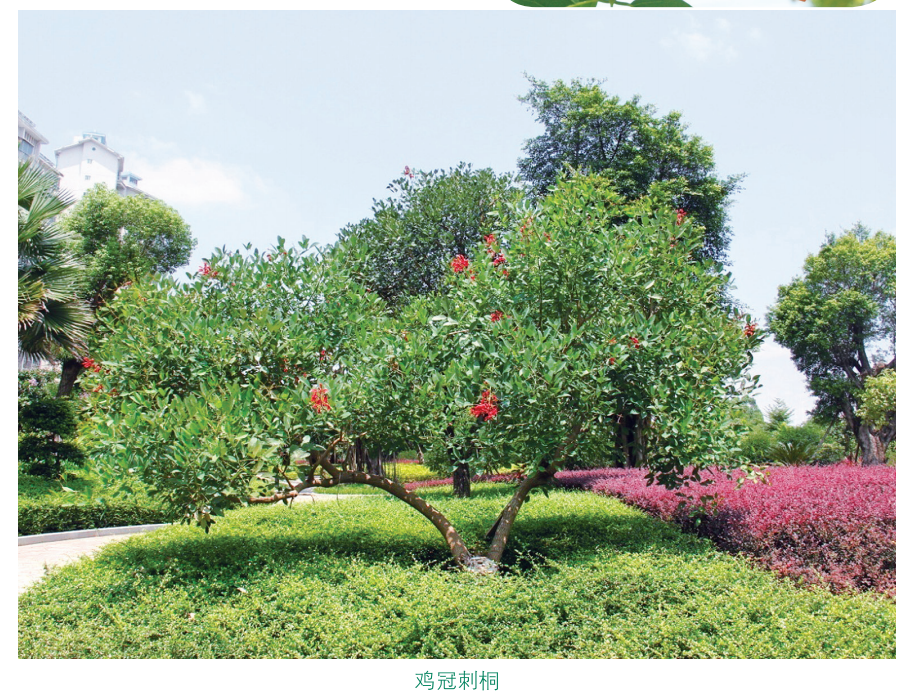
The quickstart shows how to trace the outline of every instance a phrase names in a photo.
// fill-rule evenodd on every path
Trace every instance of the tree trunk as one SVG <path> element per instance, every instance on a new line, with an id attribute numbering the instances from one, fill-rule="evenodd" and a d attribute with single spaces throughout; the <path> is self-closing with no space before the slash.
<path id="1" fill-rule="evenodd" d="M 62 364 L 61 375 L 56 396 L 59 398 L 69 396 L 73 391 L 79 376 L 83 372 L 84 368 L 81 361 L 77 359 L 70 358 L 65 360 Z"/>
<path id="2" fill-rule="evenodd" d="M 858 433 L 858 439 L 861 450 L 861 462 L 863 466 L 879 465 L 884 464 L 886 460 L 885 455 L 886 448 L 884 443 L 880 438 L 880 436 L 867 425 L 861 423 Z"/>
<path id="3" fill-rule="evenodd" d="M 471 484 L 469 467 L 465 464 L 458 464 L 453 471 L 453 496 L 461 498 L 467 498 L 471 496 Z"/>

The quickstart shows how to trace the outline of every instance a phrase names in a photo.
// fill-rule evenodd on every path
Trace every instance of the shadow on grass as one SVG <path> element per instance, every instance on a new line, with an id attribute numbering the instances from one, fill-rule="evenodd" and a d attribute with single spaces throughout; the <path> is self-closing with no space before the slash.
<path id="1" fill-rule="evenodd" d="M 237 579 L 256 578 L 261 572 L 285 570 L 329 558 L 411 566 L 416 563 L 429 568 L 451 569 L 455 567 L 441 536 L 428 521 L 396 500 L 372 501 L 349 501 L 298 508 L 256 508 L 229 515 L 208 534 L 189 526 L 175 526 L 118 544 L 99 553 L 98 561 L 112 567 L 184 580 L 215 575 Z M 550 502 L 540 500 L 521 511 L 502 561 L 507 573 L 518 574 L 533 568 L 546 568 L 562 562 L 582 562 L 607 555 L 646 552 L 700 556 L 713 549 L 707 542 L 681 533 L 678 529 L 625 507 L 590 495 L 560 495 L 556 500 L 560 513 L 549 512 Z M 473 551 L 485 551 L 484 534 L 504 503 L 503 493 L 484 493 L 468 501 L 447 500 L 443 505 Z"/>

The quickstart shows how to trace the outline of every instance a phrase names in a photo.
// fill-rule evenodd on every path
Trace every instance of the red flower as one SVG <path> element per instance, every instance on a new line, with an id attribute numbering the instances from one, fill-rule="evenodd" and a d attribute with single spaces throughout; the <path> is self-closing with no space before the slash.
<path id="1" fill-rule="evenodd" d="M 472 407 L 470 411 L 475 418 L 483 417 L 485 421 L 490 420 L 497 416 L 498 410 L 497 403 L 499 400 L 493 392 L 489 390 L 483 390 L 479 403 Z"/>
<path id="2" fill-rule="evenodd" d="M 609 360 L 609 365 L 611 365 L 615 364 L 616 361 L 614 357 L 610 357 Z"/>
<path id="3" fill-rule="evenodd" d="M 452 269 L 455 273 L 459 273 L 465 271 L 469 266 L 469 260 L 463 255 L 458 255 L 452 260 L 450 264 Z"/>
<path id="4" fill-rule="evenodd" d="M 496 310 L 491 314 L 490 318 L 492 322 L 496 322 L 502 319 L 503 318 L 503 314 L 500 310 Z"/>
<path id="5" fill-rule="evenodd" d="M 630 342 L 633 347 L 633 348 L 638 349 L 640 348 L 640 341 L 634 336 L 630 336 Z"/>
<path id="6" fill-rule="evenodd" d="M 321 349 L 320 352 L 320 362 L 325 361 L 325 360 L 327 356 L 327 352 L 325 349 Z"/>
<path id="7" fill-rule="evenodd" d="M 329 402 L 327 389 L 321 384 L 312 388 L 310 399 L 312 407 L 317 413 L 321 413 L 324 410 L 330 411 L 331 409 Z"/>
<path id="8" fill-rule="evenodd" d="M 682 225 L 683 221 L 687 214 L 687 212 L 682 208 L 677 209 L 676 225 Z"/>
<path id="9" fill-rule="evenodd" d="M 95 372 L 100 372 L 101 366 L 98 362 L 88 356 L 83 358 L 82 366 Z"/>
<path id="10" fill-rule="evenodd" d="M 494 234 L 489 234 L 484 236 L 484 240 L 485 244 L 489 247 L 494 245 L 496 241 L 496 238 Z"/>
<path id="11" fill-rule="evenodd" d="M 214 278 L 218 276 L 218 272 L 212 269 L 208 263 L 204 263 L 204 265 L 200 267 L 198 271 L 205 277 Z"/>
<path id="12" fill-rule="evenodd" d="M 501 253 L 497 253 L 497 254 L 492 256 L 492 263 L 495 267 L 500 265 L 506 262 L 505 256 Z"/>
<path id="13" fill-rule="evenodd" d="M 405 166 L 404 171 L 404 175 L 406 175 L 410 178 L 413 178 L 414 176 L 412 172 L 409 167 L 410 166 Z"/>
<path id="14" fill-rule="evenodd" d="M 743 332 L 746 337 L 752 337 L 756 333 L 757 325 L 756 323 L 751 323 L 746 325 Z"/>

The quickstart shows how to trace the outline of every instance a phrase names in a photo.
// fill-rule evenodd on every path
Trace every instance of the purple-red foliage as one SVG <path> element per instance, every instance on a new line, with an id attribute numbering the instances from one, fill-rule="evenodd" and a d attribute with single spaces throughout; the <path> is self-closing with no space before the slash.
<path id="1" fill-rule="evenodd" d="M 834 591 L 873 590 L 895 596 L 896 576 L 896 467 L 884 466 L 862 467 L 847 461 L 833 465 L 771 468 L 766 483 L 747 482 L 739 490 L 734 479 L 716 475 L 717 482 L 710 486 L 689 485 L 675 492 L 658 485 L 647 486 L 643 469 L 608 469 L 559 473 L 555 479 L 561 487 L 583 489 L 618 498 L 660 518 L 712 539 L 722 550 L 744 553 L 777 573 L 805 583 L 825 585 Z M 710 500 L 701 511 L 701 496 Z"/>

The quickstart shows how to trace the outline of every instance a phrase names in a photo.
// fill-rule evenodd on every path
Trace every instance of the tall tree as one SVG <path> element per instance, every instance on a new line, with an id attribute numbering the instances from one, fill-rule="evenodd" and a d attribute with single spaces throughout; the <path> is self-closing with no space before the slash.
<path id="1" fill-rule="evenodd" d="M 186 264 L 196 243 L 187 224 L 175 210 L 159 200 L 143 196 L 123 197 L 101 184 L 88 191 L 59 225 L 74 236 L 73 250 L 85 266 L 80 288 L 82 295 L 93 311 L 109 301 L 119 288 L 149 273 L 169 273 Z M 69 357 L 63 363 L 58 395 L 70 394 L 83 367 L 81 358 Z"/>
<path id="2" fill-rule="evenodd" d="M 864 465 L 884 463 L 886 446 L 896 437 L 895 411 L 882 416 L 876 422 L 858 413 L 867 383 L 887 369 L 895 370 L 896 314 L 896 242 L 894 236 L 879 231 L 872 235 L 869 229 L 859 223 L 839 236 L 830 235 L 818 254 L 809 256 L 804 263 L 804 274 L 779 289 L 777 301 L 768 314 L 769 326 L 779 343 L 789 348 L 796 365 L 807 376 L 810 388 L 817 399 L 815 414 L 826 420 L 841 415 L 857 441 Z"/>
<path id="3" fill-rule="evenodd" d="M 639 96 L 623 103 L 619 97 L 606 94 L 596 80 L 546 83 L 528 75 L 531 90 L 519 99 L 533 111 L 546 132 L 525 142 L 525 156 L 518 160 L 519 173 L 530 185 L 536 197 L 543 197 L 568 167 L 586 174 L 600 173 L 609 177 L 615 190 L 628 200 L 651 194 L 686 212 L 705 229 L 702 257 L 725 263 L 731 235 L 726 209 L 744 175 L 736 175 L 723 178 L 717 175 L 713 149 L 698 136 L 690 135 L 679 111 L 658 117 L 654 106 L 641 103 Z"/>
<path id="4" fill-rule="evenodd" d="M 448 264 L 457 255 L 470 256 L 480 241 L 498 225 L 494 210 L 506 211 L 505 204 L 522 196 L 511 175 L 498 175 L 489 169 L 473 170 L 470 164 L 461 163 L 451 170 L 416 171 L 406 168 L 403 175 L 387 186 L 393 196 L 381 201 L 374 200 L 373 216 L 345 228 L 339 234 L 340 248 L 349 260 L 358 279 L 394 307 L 400 306 L 411 297 L 435 292 L 448 269 Z"/>
<path id="5" fill-rule="evenodd" d="M 82 351 L 93 317 L 86 303 L 77 295 L 82 267 L 67 247 L 71 236 L 59 227 L 55 220 L 72 202 L 58 191 L 56 180 L 44 171 L 25 163 L 18 166 L 18 341 L 20 357 L 32 360 L 52 359 Z"/>

